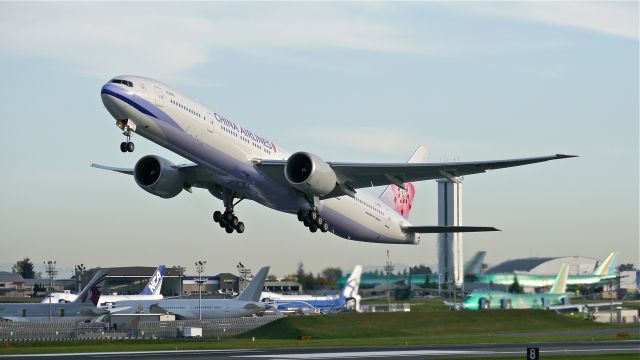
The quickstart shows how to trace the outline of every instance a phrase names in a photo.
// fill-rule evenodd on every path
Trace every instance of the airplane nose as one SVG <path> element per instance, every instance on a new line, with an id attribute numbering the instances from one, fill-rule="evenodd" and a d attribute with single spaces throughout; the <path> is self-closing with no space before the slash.
<path id="1" fill-rule="evenodd" d="M 112 116 L 114 119 L 119 120 L 126 119 L 126 116 L 123 111 L 122 106 L 124 105 L 121 100 L 119 100 L 111 94 L 114 93 L 109 88 L 113 86 L 108 83 L 102 86 L 101 92 L 101 96 L 103 104 Z"/>

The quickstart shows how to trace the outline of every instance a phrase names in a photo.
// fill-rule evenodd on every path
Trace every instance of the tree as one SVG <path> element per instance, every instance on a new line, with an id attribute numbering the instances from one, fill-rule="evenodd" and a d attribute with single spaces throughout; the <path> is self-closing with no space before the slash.
<path id="1" fill-rule="evenodd" d="M 523 293 L 524 291 L 522 287 L 520 285 L 517 278 L 517 274 L 516 276 L 515 274 L 513 283 L 509 286 L 508 291 L 508 292 L 513 293 Z"/>
<path id="2" fill-rule="evenodd" d="M 619 272 L 624 271 L 633 271 L 635 268 L 634 264 L 630 263 L 626 263 L 628 264 L 621 264 L 618 268 L 618 270 Z"/>
<path id="3" fill-rule="evenodd" d="M 12 268 L 12 272 L 19 274 L 25 279 L 31 279 L 35 278 L 34 265 L 28 257 L 26 257 L 21 260 L 18 260 L 16 264 Z"/>
<path id="4" fill-rule="evenodd" d="M 270 273 L 267 277 L 267 280 L 270 281 L 277 281 L 277 277 L 275 275 L 271 274 Z"/>
<path id="5" fill-rule="evenodd" d="M 327 283 L 331 284 L 335 284 L 335 282 L 343 276 L 343 273 L 341 269 L 336 267 L 328 267 L 321 272 L 323 278 L 327 280 Z"/>
<path id="6" fill-rule="evenodd" d="M 411 274 L 425 274 L 427 275 L 432 274 L 432 269 L 431 271 L 430 267 L 424 265 L 421 265 L 417 266 L 411 267 Z"/>

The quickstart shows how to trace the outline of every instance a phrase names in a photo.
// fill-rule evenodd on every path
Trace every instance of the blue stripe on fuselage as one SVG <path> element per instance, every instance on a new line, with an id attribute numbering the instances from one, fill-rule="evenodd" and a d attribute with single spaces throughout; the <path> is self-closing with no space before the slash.
<path id="1" fill-rule="evenodd" d="M 142 98 L 133 94 L 118 86 L 108 83 L 101 88 L 101 94 L 106 94 L 122 100 L 144 114 L 150 116 L 166 123 L 178 129 L 183 130 L 174 119 L 173 119 L 163 111 L 154 105 Z"/>

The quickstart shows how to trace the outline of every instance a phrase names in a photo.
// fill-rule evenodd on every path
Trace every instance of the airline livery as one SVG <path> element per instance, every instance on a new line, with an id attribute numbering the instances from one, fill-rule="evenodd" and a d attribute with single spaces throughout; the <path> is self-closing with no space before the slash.
<path id="1" fill-rule="evenodd" d="M 407 220 L 415 194 L 415 188 L 410 182 L 445 178 L 455 182 L 457 177 L 498 169 L 572 157 L 564 154 L 520 159 L 471 162 L 425 163 L 427 152 L 426 148 L 420 146 L 408 163 L 366 163 L 326 162 L 316 155 L 303 151 L 292 153 L 259 133 L 243 126 L 219 112 L 205 106 L 158 81 L 138 76 L 116 76 L 101 88 L 102 101 L 127 139 L 119 146 L 122 152 L 131 152 L 135 149 L 131 137 L 134 132 L 193 162 L 192 164 L 176 165 L 156 155 L 147 155 L 138 160 L 133 168 L 118 168 L 93 164 L 94 167 L 133 175 L 136 183 L 147 192 L 162 198 L 173 198 L 184 190 L 191 192 L 193 187 L 203 188 L 223 201 L 224 212 L 215 211 L 212 219 L 228 232 L 245 232 L 245 224 L 239 220 L 234 211 L 236 204 L 245 199 L 249 199 L 276 210 L 293 214 L 312 232 L 330 232 L 347 239 L 377 243 L 418 244 L 421 233 L 496 231 L 491 227 L 457 226 L 412 226 Z M 378 199 L 358 189 L 384 185 L 389 186 Z"/>

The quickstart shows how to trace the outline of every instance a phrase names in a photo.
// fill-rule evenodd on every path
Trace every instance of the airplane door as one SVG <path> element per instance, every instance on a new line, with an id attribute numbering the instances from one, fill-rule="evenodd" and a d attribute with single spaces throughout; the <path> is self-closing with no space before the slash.
<path id="1" fill-rule="evenodd" d="M 208 132 L 213 133 L 215 128 L 214 117 L 212 113 L 207 112 L 205 116 L 205 120 L 207 129 Z"/>
<path id="2" fill-rule="evenodd" d="M 164 104 L 164 95 L 163 91 L 160 87 L 156 86 L 154 86 L 155 92 L 155 101 L 157 106 L 162 107 Z"/>

